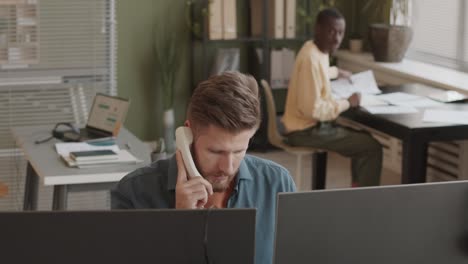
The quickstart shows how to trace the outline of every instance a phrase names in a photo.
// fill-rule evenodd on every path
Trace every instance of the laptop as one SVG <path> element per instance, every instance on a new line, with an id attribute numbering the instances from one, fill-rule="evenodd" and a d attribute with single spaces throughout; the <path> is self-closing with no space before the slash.
<path id="1" fill-rule="evenodd" d="M 358 188 L 335 190 L 314 191 L 298 193 L 278 194 L 275 252 L 275 264 L 290 264 L 301 263 L 332 264 L 352 263 L 369 264 L 412 264 L 416 263 L 433 264 L 447 263 L 454 264 L 468 263 L 468 181 Z"/>
<path id="2" fill-rule="evenodd" d="M 200 263 L 253 264 L 255 251 L 255 209 L 217 209 L 195 210 L 156 209 L 150 210 L 75 211 L 1 212 L 0 217 L 0 243 L 2 263 L 36 263 L 99 264 L 108 263 L 117 264 L 140 263 Z"/>
<path id="3" fill-rule="evenodd" d="M 97 93 L 94 99 L 85 128 L 80 129 L 80 141 L 84 141 L 98 139 L 116 137 L 125 120 L 130 104 L 129 100 L 120 97 L 112 96 L 101 93 Z"/>

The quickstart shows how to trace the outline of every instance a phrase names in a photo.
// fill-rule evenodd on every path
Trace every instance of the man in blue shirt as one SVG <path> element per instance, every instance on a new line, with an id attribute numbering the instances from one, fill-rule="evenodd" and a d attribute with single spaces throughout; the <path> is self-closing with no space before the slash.
<path id="1" fill-rule="evenodd" d="M 200 83 L 194 92 L 188 107 L 185 126 L 190 128 L 193 135 L 191 150 L 194 162 L 202 177 L 188 177 L 180 151 L 177 151 L 175 156 L 167 160 L 162 160 L 135 171 L 123 178 L 111 193 L 113 209 L 148 208 L 168 208 L 185 209 L 208 208 L 257 208 L 255 263 L 272 263 L 275 221 L 276 197 L 278 192 L 295 192 L 295 186 L 289 173 L 284 167 L 269 161 L 246 155 L 249 141 L 259 126 L 261 116 L 258 86 L 255 78 L 236 72 L 225 72 Z"/>

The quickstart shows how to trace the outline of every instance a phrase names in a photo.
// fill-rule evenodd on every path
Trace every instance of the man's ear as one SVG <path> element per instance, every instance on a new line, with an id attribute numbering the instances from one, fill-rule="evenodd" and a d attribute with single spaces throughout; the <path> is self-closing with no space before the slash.
<path id="1" fill-rule="evenodd" d="M 185 120 L 184 125 L 184 126 L 189 127 L 191 127 L 190 121 L 189 120 Z"/>

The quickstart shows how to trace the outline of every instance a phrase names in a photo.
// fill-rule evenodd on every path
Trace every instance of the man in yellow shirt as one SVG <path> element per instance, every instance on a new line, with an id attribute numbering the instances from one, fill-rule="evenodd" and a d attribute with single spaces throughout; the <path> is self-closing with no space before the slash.
<path id="1" fill-rule="evenodd" d="M 379 185 L 382 163 L 382 145 L 367 133 L 357 131 L 337 125 L 334 121 L 340 113 L 351 107 L 358 107 L 360 102 L 360 94 L 352 94 L 348 99 L 336 100 L 332 97 L 330 79 L 337 78 L 349 78 L 351 74 L 336 67 L 329 67 L 329 55 L 337 50 L 341 43 L 345 30 L 345 20 L 341 13 L 335 9 L 325 9 L 318 14 L 315 27 L 314 40 L 307 41 L 298 53 L 290 80 L 284 116 L 282 120 L 286 129 L 288 143 L 299 146 L 309 146 L 336 152 L 352 159 L 352 186 L 368 186 Z"/>

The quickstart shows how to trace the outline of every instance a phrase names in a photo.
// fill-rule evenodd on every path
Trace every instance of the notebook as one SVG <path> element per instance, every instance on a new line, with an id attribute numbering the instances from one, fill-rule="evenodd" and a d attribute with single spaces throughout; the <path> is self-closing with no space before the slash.
<path id="1" fill-rule="evenodd" d="M 130 104 L 129 100 L 119 97 L 98 93 L 95 97 L 88 118 L 85 128 L 80 129 L 80 141 L 116 137 L 125 120 L 126 115 Z"/>

